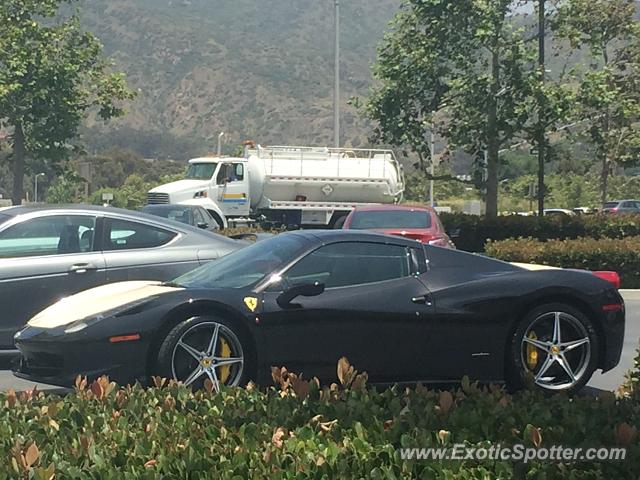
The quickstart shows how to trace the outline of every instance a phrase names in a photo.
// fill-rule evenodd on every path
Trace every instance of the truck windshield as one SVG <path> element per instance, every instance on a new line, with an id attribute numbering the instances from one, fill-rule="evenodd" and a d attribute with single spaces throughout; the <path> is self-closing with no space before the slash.
<path id="1" fill-rule="evenodd" d="M 196 163 L 190 164 L 186 174 L 186 179 L 205 180 L 211 180 L 218 164 L 214 162 L 212 163 Z"/>
<path id="2" fill-rule="evenodd" d="M 188 288 L 246 288 L 259 282 L 267 276 L 279 270 L 289 261 L 301 253 L 308 243 L 298 235 L 285 233 L 267 240 L 261 241 L 225 256 L 218 260 L 207 264 L 175 279 L 171 284 L 178 285 Z"/>

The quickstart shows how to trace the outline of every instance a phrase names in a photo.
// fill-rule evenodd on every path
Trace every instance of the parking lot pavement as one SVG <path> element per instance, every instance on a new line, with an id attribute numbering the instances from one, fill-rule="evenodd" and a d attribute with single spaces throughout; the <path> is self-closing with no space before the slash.
<path id="1" fill-rule="evenodd" d="M 616 389 L 621 385 L 624 380 L 624 374 L 633 367 L 633 363 L 640 340 L 640 290 L 622 290 L 621 292 L 625 301 L 626 309 L 626 322 L 625 341 L 621 361 L 619 365 L 614 369 L 604 374 L 600 372 L 596 372 L 590 381 L 589 386 L 598 389 L 607 390 L 611 391 Z"/>
<path id="2" fill-rule="evenodd" d="M 624 290 L 620 293 L 624 296 L 627 311 L 626 324 L 625 344 L 621 361 L 618 367 L 605 374 L 598 372 L 595 373 L 587 388 L 587 392 L 596 392 L 599 390 L 607 390 L 611 391 L 616 389 L 621 385 L 624 380 L 624 375 L 629 369 L 633 367 L 633 362 L 640 339 L 640 290 Z M 11 372 L 7 370 L 0 370 L 0 391 L 5 391 L 12 388 L 17 391 L 29 389 L 33 388 L 35 382 L 30 382 L 19 379 L 13 376 Z M 38 390 L 51 390 L 57 392 L 64 392 L 64 390 L 56 387 L 38 384 Z"/>

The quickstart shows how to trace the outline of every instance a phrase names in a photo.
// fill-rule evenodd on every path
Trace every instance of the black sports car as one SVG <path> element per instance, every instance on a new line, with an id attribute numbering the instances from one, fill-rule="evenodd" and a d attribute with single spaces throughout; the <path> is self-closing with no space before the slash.
<path id="1" fill-rule="evenodd" d="M 78 374 L 93 377 L 105 374 L 122 384 L 154 375 L 172 377 L 197 388 L 209 377 L 215 384 L 237 385 L 252 379 L 262 384 L 270 383 L 270 366 L 280 366 L 331 382 L 335 377 L 337 359 L 345 355 L 358 369 L 368 372 L 371 383 L 441 382 L 458 381 L 464 376 L 487 382 L 507 380 L 516 385 L 529 374 L 540 388 L 551 391 L 580 389 L 596 369 L 609 370 L 618 364 L 623 342 L 625 315 L 623 300 L 613 284 L 589 272 L 554 269 L 530 269 L 477 255 L 425 245 L 407 239 L 366 232 L 332 230 L 285 233 L 233 253 L 169 282 L 126 282 L 99 287 L 62 300 L 33 318 L 14 338 L 22 358 L 14 373 L 23 378 L 59 385 L 71 385 Z"/>

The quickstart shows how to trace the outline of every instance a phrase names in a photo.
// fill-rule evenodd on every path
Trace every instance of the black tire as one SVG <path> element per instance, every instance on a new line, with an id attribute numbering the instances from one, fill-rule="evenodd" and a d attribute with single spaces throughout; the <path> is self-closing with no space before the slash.
<path id="1" fill-rule="evenodd" d="M 339 217 L 338 217 L 332 225 L 330 225 L 330 228 L 335 229 L 342 229 L 346 220 L 348 215 L 343 215 Z"/>
<path id="2" fill-rule="evenodd" d="M 202 388 L 206 379 L 211 377 L 211 370 L 215 369 L 217 378 L 225 385 L 236 386 L 245 386 L 254 374 L 254 355 L 252 344 L 242 330 L 225 318 L 218 316 L 196 316 L 181 322 L 172 329 L 160 346 L 157 359 L 156 370 L 159 376 L 184 382 L 189 379 L 188 372 L 201 368 L 205 370 L 196 380 L 189 384 L 195 389 Z M 218 328 L 219 339 L 224 339 L 231 353 L 229 360 L 242 357 L 244 361 L 228 366 L 216 367 L 212 357 L 222 357 L 223 341 L 217 341 L 214 347 L 214 352 L 210 355 L 205 355 L 216 324 Z M 181 341 L 194 349 L 192 353 L 177 344 Z M 198 361 L 193 354 L 197 349 L 204 357 Z M 226 367 L 229 376 L 221 375 Z"/>
<path id="3" fill-rule="evenodd" d="M 218 213 L 212 210 L 208 210 L 208 211 L 218 225 L 218 230 L 221 231 L 225 229 L 224 224 Z"/>
<path id="4" fill-rule="evenodd" d="M 506 375 L 508 384 L 511 389 L 518 390 L 529 384 L 548 393 L 566 392 L 571 394 L 579 391 L 587 384 L 598 365 L 598 357 L 600 344 L 597 331 L 593 323 L 584 313 L 570 305 L 561 303 L 549 303 L 536 308 L 527 314 L 517 326 L 508 343 L 508 352 L 506 356 Z M 566 340 L 561 338 L 564 343 L 578 343 L 588 338 L 588 343 L 569 349 L 560 345 L 555 349 L 551 348 L 553 341 L 553 331 L 549 332 L 546 324 L 551 322 L 552 328 L 559 317 L 560 331 L 564 327 Z M 549 343 L 550 352 L 530 345 L 525 339 L 525 335 L 542 343 Z M 545 380 L 552 376 L 556 371 L 555 379 L 566 377 L 565 383 L 558 379 L 556 386 Z M 536 381 L 535 375 L 542 371 L 548 356 L 555 357 L 550 360 L 549 366 Z M 575 381 L 570 378 L 562 364 L 569 366 L 575 377 Z M 562 362 L 558 358 L 562 352 Z"/>

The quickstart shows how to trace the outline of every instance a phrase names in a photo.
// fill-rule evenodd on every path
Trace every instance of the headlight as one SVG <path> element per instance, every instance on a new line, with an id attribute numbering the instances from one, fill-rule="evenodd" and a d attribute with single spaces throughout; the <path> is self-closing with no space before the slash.
<path id="1" fill-rule="evenodd" d="M 207 198 L 208 196 L 208 192 L 207 190 L 203 190 L 195 193 L 193 197 L 194 199 L 203 198 Z"/>
<path id="2" fill-rule="evenodd" d="M 89 326 L 104 320 L 105 318 L 116 317 L 147 303 L 157 297 L 153 296 L 151 297 L 146 297 L 133 302 L 127 303 L 109 310 L 102 312 L 91 317 L 89 317 L 73 322 L 66 327 L 64 331 L 65 334 L 70 334 L 80 332 Z"/>

